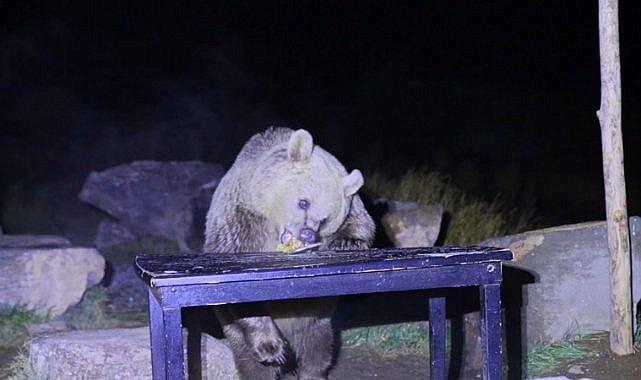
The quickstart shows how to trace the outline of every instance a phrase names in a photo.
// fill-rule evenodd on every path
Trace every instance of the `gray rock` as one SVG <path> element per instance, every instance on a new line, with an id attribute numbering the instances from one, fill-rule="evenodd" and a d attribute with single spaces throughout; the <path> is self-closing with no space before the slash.
<path id="1" fill-rule="evenodd" d="M 33 369 L 39 377 L 57 379 L 151 379 L 151 359 L 148 327 L 141 328 L 93 330 L 70 331 L 55 333 L 46 333 L 32 337 L 30 349 L 30 359 Z M 202 346 L 203 379 L 232 380 L 236 373 L 230 349 L 220 341 L 203 333 Z"/>
<path id="2" fill-rule="evenodd" d="M 208 201 L 203 211 L 199 209 L 203 204 L 201 197 L 210 199 L 214 190 L 224 173 L 222 166 L 217 164 L 208 164 L 198 161 L 168 162 L 139 161 L 128 164 L 117 166 L 98 173 L 94 172 L 90 174 L 79 195 L 80 199 L 103 210 L 115 218 L 124 227 L 137 236 L 154 235 L 177 241 L 181 249 L 197 251 L 201 250 L 204 233 L 204 217 L 208 205 Z"/>
<path id="3" fill-rule="evenodd" d="M 581 364 L 573 364 L 567 369 L 567 373 L 569 374 L 576 375 L 581 375 L 585 374 L 585 370 Z"/>
<path id="4" fill-rule="evenodd" d="M 124 242 L 136 240 L 136 236 L 126 227 L 115 221 L 110 219 L 106 219 L 101 221 L 98 227 L 94 243 L 97 249 L 102 249 L 107 248 Z"/>
<path id="5" fill-rule="evenodd" d="M 216 181 L 205 184 L 198 188 L 186 206 L 176 217 L 176 241 L 181 249 L 190 251 L 201 252 L 204 242 L 204 229 L 206 218 L 211 202 L 212 197 L 220 178 Z"/>
<path id="6" fill-rule="evenodd" d="M 382 224 L 387 235 L 396 247 L 428 247 L 433 246 L 437 239 L 440 231 L 443 212 L 443 207 L 439 204 L 425 206 L 410 202 L 389 201 L 387 202 L 389 210 L 382 218 Z"/>
<path id="7" fill-rule="evenodd" d="M 0 248 L 4 247 L 11 248 L 36 247 L 66 247 L 71 246 L 71 242 L 66 238 L 61 236 L 47 235 L 4 235 L 0 232 Z"/>
<path id="8" fill-rule="evenodd" d="M 515 255 L 514 263 L 506 265 L 506 272 L 511 267 L 531 273 L 534 277 L 534 283 L 525 284 L 523 290 L 522 318 L 524 322 L 524 332 L 528 351 L 538 341 L 558 341 L 570 330 L 578 328 L 578 332 L 610 331 L 610 300 L 609 255 L 607 245 L 606 222 L 590 222 L 538 230 L 516 235 L 487 240 L 480 244 L 511 248 Z M 635 306 L 641 296 L 641 218 L 632 216 L 629 221 L 632 257 L 633 298 Z"/>
<path id="9" fill-rule="evenodd" d="M 53 317 L 60 315 L 70 306 L 78 303 L 86 289 L 99 283 L 104 275 L 105 261 L 95 248 L 73 247 L 64 248 L 0 248 L 0 303 L 12 305 L 23 304 L 30 308 L 48 312 Z"/>
<path id="10" fill-rule="evenodd" d="M 45 334 L 50 334 L 59 332 L 68 331 L 72 329 L 64 320 L 51 320 L 44 323 L 37 324 L 33 324 L 28 327 L 28 331 L 30 336 L 35 336 Z"/>

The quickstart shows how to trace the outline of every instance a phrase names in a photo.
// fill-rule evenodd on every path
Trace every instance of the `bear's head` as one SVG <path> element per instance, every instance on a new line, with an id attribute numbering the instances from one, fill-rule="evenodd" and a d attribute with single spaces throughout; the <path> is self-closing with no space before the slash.
<path id="1" fill-rule="evenodd" d="M 342 164 L 332 155 L 314 144 L 312 137 L 306 130 L 293 131 L 287 143 L 272 148 L 257 167 L 251 180 L 255 190 L 251 200 L 253 209 L 258 211 L 266 219 L 274 233 L 274 244 L 283 243 L 283 237 L 289 234 L 307 244 L 318 242 L 337 231 L 344 222 L 350 210 L 352 198 L 363 185 L 363 177 L 360 171 L 354 170 L 348 174 Z M 272 246 L 272 242 L 266 242 L 268 246 Z"/>

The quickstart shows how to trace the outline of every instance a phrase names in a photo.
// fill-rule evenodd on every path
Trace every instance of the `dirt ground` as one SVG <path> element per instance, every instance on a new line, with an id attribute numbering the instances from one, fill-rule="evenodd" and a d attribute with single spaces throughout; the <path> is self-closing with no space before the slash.
<path id="1" fill-rule="evenodd" d="M 584 343 L 589 350 L 595 353 L 593 357 L 563 362 L 555 368 L 530 378 L 541 378 L 557 376 L 564 376 L 570 379 L 617 380 L 630 380 L 641 379 L 641 351 L 625 356 L 614 355 L 609 348 L 609 341 L 606 334 L 602 334 L 595 340 Z M 359 349 L 347 349 L 343 351 L 344 355 L 330 374 L 330 378 L 334 380 L 377 379 L 393 380 L 402 379 L 424 379 L 429 377 L 427 368 L 429 364 L 425 358 L 414 356 L 402 356 L 394 358 L 383 357 L 369 350 Z M 464 376 L 459 378 L 463 380 L 482 378 L 481 373 Z M 509 376 L 515 379 L 524 378 L 520 376 Z"/>

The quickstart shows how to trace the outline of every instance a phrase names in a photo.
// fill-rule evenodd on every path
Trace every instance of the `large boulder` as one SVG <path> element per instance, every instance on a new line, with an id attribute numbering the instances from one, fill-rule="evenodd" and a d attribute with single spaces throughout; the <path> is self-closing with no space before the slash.
<path id="1" fill-rule="evenodd" d="M 19 304 L 48 313 L 53 317 L 60 315 L 70 306 L 78 303 L 86 289 L 99 283 L 103 278 L 105 271 L 105 260 L 96 249 L 81 247 L 31 248 L 24 247 L 20 248 L 0 248 L 0 304 L 7 304 L 12 305 Z"/>
<path id="2" fill-rule="evenodd" d="M 108 236 L 98 236 L 97 245 L 103 245 L 114 241 L 114 236 L 121 237 L 130 233 L 136 236 L 154 235 L 176 241 L 182 250 L 200 251 L 202 247 L 206 212 L 214 190 L 224 173 L 223 166 L 216 164 L 208 164 L 198 161 L 167 162 L 147 161 L 139 161 L 128 164 L 120 165 L 101 172 L 92 172 L 87 179 L 79 195 L 80 199 L 101 209 L 116 219 L 122 227 L 117 227 L 112 223 L 105 225 L 99 232 L 112 234 Z"/>
<path id="3" fill-rule="evenodd" d="M 556 341 L 562 339 L 566 332 L 576 329 L 582 333 L 597 331 L 610 331 L 610 299 L 609 256 L 607 244 L 606 222 L 591 222 L 532 231 L 516 235 L 491 239 L 480 244 L 510 248 L 516 257 L 513 263 L 506 264 L 506 275 L 514 268 L 513 272 L 524 271 L 533 275 L 533 281 L 524 284 L 522 290 L 523 302 L 521 315 L 524 323 L 523 332 L 529 350 L 539 341 Z M 629 221 L 632 257 L 633 300 L 636 306 L 641 297 L 641 217 L 631 217 Z M 505 293 L 515 289 L 503 289 Z"/>
<path id="4" fill-rule="evenodd" d="M 149 327 L 138 328 L 70 331 L 43 333 L 32 337 L 30 348 L 30 361 L 38 378 L 67 379 L 150 379 L 152 374 L 149 334 Z M 201 354 L 203 379 L 222 380 L 233 380 L 236 374 L 231 350 L 221 341 L 203 333 L 201 344 Z"/>

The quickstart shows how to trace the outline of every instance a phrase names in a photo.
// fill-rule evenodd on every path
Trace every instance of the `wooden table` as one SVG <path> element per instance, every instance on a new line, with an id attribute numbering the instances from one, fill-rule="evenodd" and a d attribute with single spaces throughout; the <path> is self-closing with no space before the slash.
<path id="1" fill-rule="evenodd" d="M 502 278 L 502 260 L 512 260 L 513 254 L 507 249 L 483 247 L 433 247 L 429 248 L 415 248 L 373 249 L 357 251 L 327 251 L 293 254 L 273 253 L 219 254 L 154 254 L 137 256 L 134 261 L 136 273 L 149 287 L 149 314 L 153 379 L 184 379 L 183 339 L 181 329 L 181 308 L 185 307 L 298 298 L 469 286 L 478 286 L 480 291 L 481 315 L 481 332 L 483 347 L 484 379 L 502 379 L 502 353 L 500 289 Z M 430 379 L 445 379 L 445 297 L 429 297 Z"/>

